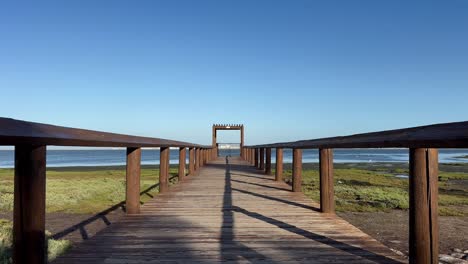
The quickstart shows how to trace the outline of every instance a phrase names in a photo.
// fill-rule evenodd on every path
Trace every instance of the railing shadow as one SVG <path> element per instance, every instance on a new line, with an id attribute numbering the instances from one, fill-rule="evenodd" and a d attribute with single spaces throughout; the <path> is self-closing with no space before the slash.
<path id="1" fill-rule="evenodd" d="M 234 208 L 232 198 L 231 175 L 231 165 L 227 156 L 226 161 L 225 167 L 223 164 L 226 170 L 225 175 L 225 183 L 223 199 L 223 223 L 221 227 L 221 235 L 220 239 L 221 261 L 233 260 L 233 255 L 229 252 L 233 244 L 239 249 L 239 253 L 238 257 L 242 257 L 243 254 L 248 255 L 248 259 L 251 260 L 253 258 L 257 260 L 268 260 L 269 263 L 276 263 L 276 262 L 264 255 L 255 250 L 250 248 L 239 242 L 234 240 L 234 225 L 235 225 L 233 212 L 232 208 Z M 223 226 L 229 226 L 231 223 L 232 220 L 232 226 L 223 231 Z M 234 166 L 237 167 L 244 167 L 242 166 Z"/>
<path id="2" fill-rule="evenodd" d="M 82 239 L 86 241 L 89 237 L 88 233 L 85 227 L 99 220 L 102 220 L 106 226 L 110 226 L 112 223 L 107 217 L 107 215 L 119 209 L 126 213 L 125 202 L 126 201 L 122 201 L 82 221 L 52 235 L 51 238 L 56 239 L 60 239 L 78 230 L 79 230 Z M 148 193 L 152 190 L 159 187 L 159 183 L 158 183 L 151 186 L 140 192 L 140 196 L 145 195 L 149 196 L 150 198 L 154 198 L 154 196 Z M 171 180 L 177 178 L 177 176 L 173 176 L 168 179 Z M 144 203 L 140 201 L 140 205 Z"/>
<path id="3" fill-rule="evenodd" d="M 363 258 L 379 263 L 381 262 L 393 264 L 401 264 L 401 262 L 393 259 L 356 246 L 351 245 L 346 243 L 335 240 L 326 236 L 321 235 L 299 228 L 295 226 L 282 221 L 253 212 L 248 211 L 242 208 L 234 206 L 233 210 L 244 214 L 248 216 L 265 222 L 276 226 L 287 231 L 304 237 L 327 245 L 332 247 Z"/>

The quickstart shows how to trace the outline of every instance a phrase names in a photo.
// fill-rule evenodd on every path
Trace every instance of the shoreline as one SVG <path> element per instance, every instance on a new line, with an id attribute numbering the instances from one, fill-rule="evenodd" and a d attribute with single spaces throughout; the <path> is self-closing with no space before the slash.
<path id="1" fill-rule="evenodd" d="M 62 170 L 81 169 L 85 171 L 96 170 L 104 170 L 125 169 L 127 165 L 123 164 L 116 165 L 112 164 L 104 164 L 100 165 L 76 165 L 58 166 L 54 165 L 50 166 L 47 166 L 47 169 L 58 171 Z M 334 167 L 357 167 L 363 168 L 364 167 L 392 166 L 397 167 L 407 167 L 409 162 L 393 162 L 385 161 L 383 162 L 334 162 Z M 468 162 L 439 162 L 439 166 L 447 166 L 468 167 Z M 303 162 L 303 169 L 313 168 L 318 167 L 319 163 L 317 162 Z M 142 164 L 141 167 L 142 168 L 150 169 L 159 168 L 160 164 Z M 285 170 L 287 165 L 288 167 L 292 166 L 292 162 L 284 162 L 283 166 Z M 170 166 L 173 167 L 178 167 L 178 163 L 171 163 Z M 0 169 L 14 169 L 14 167 L 0 167 Z M 272 169 L 274 169 L 276 163 L 272 162 Z M 188 166 L 188 163 L 185 164 Z"/>

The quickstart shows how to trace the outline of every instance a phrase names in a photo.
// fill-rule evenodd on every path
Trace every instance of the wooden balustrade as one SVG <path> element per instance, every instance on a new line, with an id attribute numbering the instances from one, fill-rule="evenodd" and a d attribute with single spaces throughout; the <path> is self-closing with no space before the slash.
<path id="1" fill-rule="evenodd" d="M 138 214 L 140 211 L 140 188 L 141 154 L 141 148 L 135 148 L 127 148 L 127 154 L 126 177 L 126 214 Z"/>
<path id="2" fill-rule="evenodd" d="M 267 175 L 271 175 L 271 148 L 266 148 L 266 152 L 265 165 L 265 174 Z"/>
<path id="3" fill-rule="evenodd" d="M 143 147 L 160 147 L 160 167 L 159 184 L 161 193 L 167 191 L 169 187 L 168 183 L 170 147 L 179 147 L 179 179 L 183 180 L 185 176 L 185 163 L 186 147 L 190 148 L 189 174 L 194 174 L 196 168 L 195 157 L 195 149 L 200 150 L 200 145 L 184 142 L 164 139 L 133 136 L 89 130 L 70 128 L 4 118 L 0 118 L 0 145 L 10 145 L 15 146 L 14 208 L 13 213 L 13 264 L 46 264 L 45 213 L 46 189 L 46 145 L 65 146 L 122 147 L 126 147 L 126 180 L 125 209 L 127 214 L 138 214 L 140 210 L 140 186 L 141 164 L 141 152 Z"/>
<path id="4" fill-rule="evenodd" d="M 409 161 L 410 165 L 409 185 L 410 207 L 409 227 L 410 263 L 438 263 L 438 228 L 437 211 L 438 191 L 437 187 L 438 173 L 438 165 L 437 148 L 468 148 L 468 122 L 458 122 L 454 123 L 441 124 L 369 133 L 347 136 L 279 143 L 258 145 L 248 147 L 256 150 L 266 148 L 277 148 L 276 174 L 283 169 L 278 167 L 282 158 L 282 148 L 288 148 L 293 149 L 293 176 L 292 191 L 301 191 L 301 149 L 319 149 L 320 191 L 320 204 L 322 213 L 334 213 L 333 166 L 333 148 L 406 148 L 410 149 Z M 281 177 L 277 174 L 275 178 L 280 181 Z"/>
<path id="5" fill-rule="evenodd" d="M 140 137 L 80 129 L 69 128 L 4 118 L 0 118 L 0 145 L 15 145 L 15 158 L 13 230 L 13 263 L 45 263 L 46 259 L 45 245 L 46 145 L 68 146 L 125 147 L 127 151 L 126 184 L 126 209 L 128 214 L 138 214 L 140 206 L 139 197 L 140 185 L 141 147 L 160 147 L 160 192 L 166 192 L 169 188 L 168 178 L 169 172 L 170 147 L 179 148 L 179 179 L 183 180 L 185 176 L 185 162 L 186 148 L 189 148 L 189 175 L 193 175 L 205 164 L 218 155 L 218 150 L 216 146 L 207 147 L 185 142 L 156 138 Z M 409 149 L 409 186 L 410 208 L 409 227 L 410 263 L 438 263 L 438 222 L 437 215 L 438 187 L 438 155 L 437 148 L 468 148 L 468 122 L 458 122 L 354 135 L 350 136 L 288 142 L 250 146 L 243 146 L 243 126 L 234 126 L 241 131 L 241 154 L 244 159 L 268 174 L 271 173 L 271 149 L 276 148 L 276 169 L 275 180 L 282 180 L 283 164 L 283 148 L 293 149 L 292 191 L 301 192 L 302 170 L 302 149 L 319 149 L 320 191 L 320 205 L 322 213 L 334 213 L 333 168 L 333 148 L 392 148 L 396 147 Z"/>
<path id="6" fill-rule="evenodd" d="M 265 168 L 265 148 L 260 148 L 259 163 L 259 168 L 260 170 L 264 170 Z"/>
<path id="7" fill-rule="evenodd" d="M 283 175 L 283 149 L 281 148 L 276 148 L 276 160 L 275 176 L 275 180 L 278 181 L 282 181 Z"/>

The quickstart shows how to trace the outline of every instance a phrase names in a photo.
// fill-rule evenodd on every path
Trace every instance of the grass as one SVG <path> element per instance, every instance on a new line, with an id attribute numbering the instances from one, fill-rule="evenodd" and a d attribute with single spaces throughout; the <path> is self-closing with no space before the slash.
<path id="1" fill-rule="evenodd" d="M 96 168 L 52 168 L 47 170 L 47 183 L 46 208 L 47 212 L 57 212 L 77 214 L 92 214 L 100 212 L 125 200 L 125 167 L 98 167 Z M 376 211 L 389 211 L 395 209 L 408 210 L 408 179 L 396 178 L 395 175 L 408 175 L 407 164 L 377 164 L 372 165 L 352 164 L 336 164 L 334 172 L 336 208 L 339 211 L 371 212 Z M 441 164 L 439 176 L 439 215 L 468 216 L 468 165 L 460 164 Z M 0 169 L 0 212 L 11 212 L 13 208 L 13 169 Z M 316 164 L 304 164 L 303 177 L 303 190 L 305 194 L 317 201 L 319 200 L 319 175 Z M 142 204 L 158 193 L 158 188 L 154 188 L 158 181 L 159 170 L 151 166 L 143 166 L 141 172 L 141 191 L 148 190 L 141 197 Z M 0 263 L 10 263 L 11 253 L 11 222 L 0 219 Z M 69 241 L 48 239 L 48 258 L 52 259 L 66 251 L 72 245 Z M 292 175 L 290 168 L 284 171 L 285 180 L 290 180 Z M 174 176 L 177 172 L 177 167 L 171 167 L 170 174 Z M 171 183 L 175 183 L 177 179 L 173 176 Z"/>
<path id="2" fill-rule="evenodd" d="M 47 169 L 47 175 L 46 188 L 47 192 L 46 199 L 46 209 L 48 213 L 55 212 L 78 214 L 94 214 L 102 211 L 125 200 L 125 167 L 104 167 L 91 169 L 75 168 L 65 168 Z M 14 171 L 11 169 L 0 169 L 0 212 L 11 212 L 13 209 L 13 179 Z M 144 166 L 141 171 L 141 191 L 147 190 L 146 194 L 141 195 L 140 201 L 144 203 L 158 193 L 158 188 L 154 186 L 158 183 L 159 170 L 148 166 Z M 12 222 L 0 219 L 0 264 L 11 264 Z M 58 240 L 48 239 L 48 259 L 51 260 L 62 254 L 71 247 L 71 242 L 67 240 Z M 177 168 L 170 168 L 170 174 L 174 176 L 177 172 Z M 177 182 L 177 177 L 172 177 L 170 183 L 173 184 Z M 47 231 L 45 235 L 50 235 Z"/>
<path id="3" fill-rule="evenodd" d="M 110 168 L 112 169 L 102 169 L 79 171 L 80 170 L 50 169 L 47 172 L 46 191 L 47 189 L 46 202 L 47 212 L 57 212 L 81 214 L 86 214 L 97 213 L 125 200 L 125 169 Z M 0 211 L 11 211 L 13 207 L 13 170 L 9 169 L 0 169 Z M 146 190 L 158 183 L 159 169 L 143 167 L 141 171 L 141 191 Z M 141 196 L 141 202 L 145 202 L 152 196 L 158 193 L 158 188 L 152 188 L 147 194 Z M 177 173 L 177 168 L 171 168 L 170 173 L 174 175 Z M 172 182 L 177 180 L 175 177 Z"/>
<path id="4" fill-rule="evenodd" d="M 409 206 L 408 185 L 408 179 L 400 178 L 396 178 L 395 175 L 408 174 L 407 170 L 399 168 L 379 168 L 367 169 L 348 167 L 342 165 L 334 171 L 334 183 L 336 206 L 336 211 L 343 211 L 365 212 L 384 211 L 389 211 L 395 209 L 407 210 Z M 440 171 L 439 178 L 439 214 L 445 216 L 468 216 L 468 173 L 464 172 L 454 172 Z M 318 170 L 312 168 L 303 170 L 303 192 L 308 196 L 317 201 L 319 200 L 319 175 Z M 285 179 L 290 180 L 292 174 L 291 170 L 285 170 Z"/>
<path id="5" fill-rule="evenodd" d="M 11 250 L 12 240 L 12 230 L 13 226 L 11 221 L 0 219 L 0 264 L 8 264 L 12 263 L 12 254 Z M 46 232 L 47 246 L 47 255 L 48 261 L 51 261 L 68 250 L 71 246 L 70 242 L 66 240 L 55 240 L 49 238 L 50 234 L 49 232 Z"/>

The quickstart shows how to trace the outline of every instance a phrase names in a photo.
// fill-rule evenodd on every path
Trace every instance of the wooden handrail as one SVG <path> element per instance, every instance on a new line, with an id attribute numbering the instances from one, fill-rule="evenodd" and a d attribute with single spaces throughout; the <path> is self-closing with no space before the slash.
<path id="1" fill-rule="evenodd" d="M 408 128 L 368 133 L 359 134 L 347 136 L 306 140 L 247 146 L 245 148 L 291 148 L 310 149 L 333 148 L 425 148 L 468 148 L 468 121 L 463 122 L 459 122 L 438 124 Z"/>
<path id="2" fill-rule="evenodd" d="M 211 148 L 211 146 L 204 146 L 192 143 L 178 141 L 158 138 L 143 137 L 89 130 L 65 127 L 24 121 L 7 118 L 0 118 L 0 145 L 44 145 L 67 146 L 81 146 L 104 147 L 188 147 Z"/>

